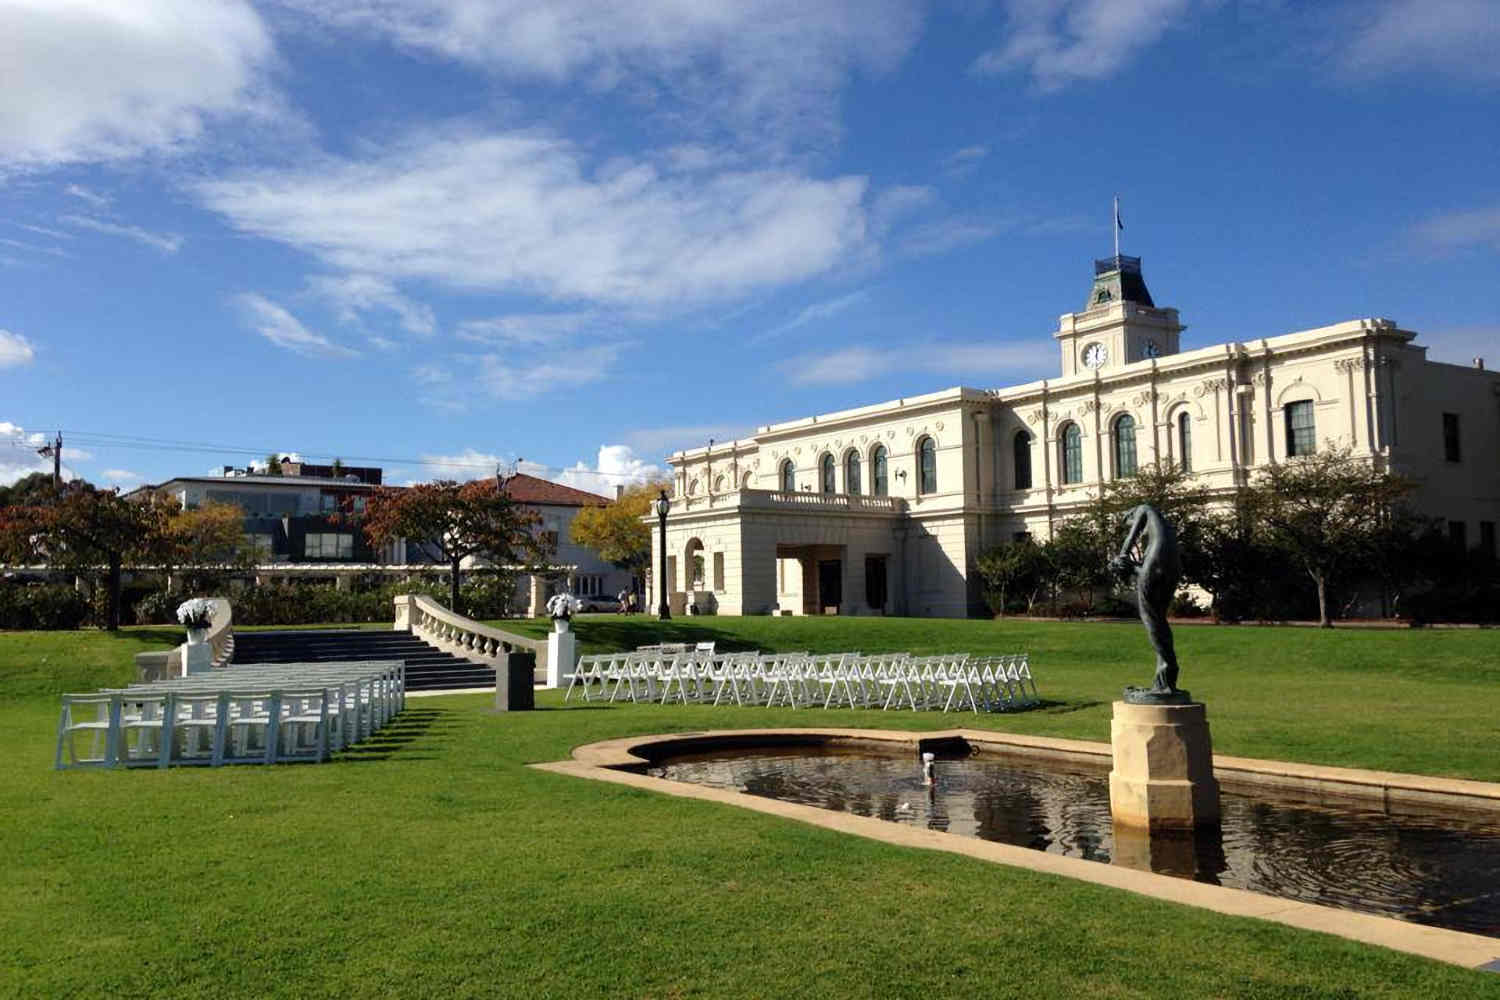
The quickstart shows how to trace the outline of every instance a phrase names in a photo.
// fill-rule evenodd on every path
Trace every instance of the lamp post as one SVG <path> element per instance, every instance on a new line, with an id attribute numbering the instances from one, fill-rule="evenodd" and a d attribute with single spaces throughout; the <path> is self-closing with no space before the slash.
<path id="1" fill-rule="evenodd" d="M 659 588 L 660 598 L 658 614 L 660 620 L 670 620 L 670 614 L 668 598 L 666 521 L 672 503 L 663 489 L 654 504 L 660 526 L 660 541 Z"/>

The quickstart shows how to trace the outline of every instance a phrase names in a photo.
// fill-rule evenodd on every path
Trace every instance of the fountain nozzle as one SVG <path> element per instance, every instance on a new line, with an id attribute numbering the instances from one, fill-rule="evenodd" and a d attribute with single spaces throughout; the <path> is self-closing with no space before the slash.
<path id="1" fill-rule="evenodd" d="M 935 754 L 930 752 L 922 752 L 922 767 L 924 783 L 928 785 L 935 785 Z"/>

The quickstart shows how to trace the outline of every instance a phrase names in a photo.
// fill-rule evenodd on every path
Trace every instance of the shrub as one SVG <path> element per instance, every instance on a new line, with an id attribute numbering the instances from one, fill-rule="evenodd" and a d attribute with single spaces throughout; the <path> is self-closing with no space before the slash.
<path id="1" fill-rule="evenodd" d="M 13 630 L 43 629 L 47 630 L 76 629 L 88 619 L 90 612 L 89 600 L 67 585 L 0 585 L 0 629 Z"/>

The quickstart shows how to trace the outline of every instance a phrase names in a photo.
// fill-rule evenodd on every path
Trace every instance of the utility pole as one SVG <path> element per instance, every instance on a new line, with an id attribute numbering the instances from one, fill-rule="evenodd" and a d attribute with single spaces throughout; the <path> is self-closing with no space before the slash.
<path id="1" fill-rule="evenodd" d="M 60 464 L 63 447 L 63 441 L 60 429 L 56 434 L 55 442 L 43 446 L 36 450 L 38 454 L 44 457 L 50 456 L 53 460 L 53 479 L 54 489 L 60 493 L 61 487 L 61 481 Z"/>

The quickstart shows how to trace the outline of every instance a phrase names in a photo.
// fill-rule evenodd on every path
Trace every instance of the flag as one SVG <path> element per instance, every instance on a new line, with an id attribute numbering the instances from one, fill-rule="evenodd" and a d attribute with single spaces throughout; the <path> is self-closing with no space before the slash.
<path id="1" fill-rule="evenodd" d="M 1118 230 L 1123 231 L 1124 227 L 1120 214 L 1118 206 L 1118 200 L 1116 199 L 1114 207 L 1115 224 L 1116 224 Z"/>

